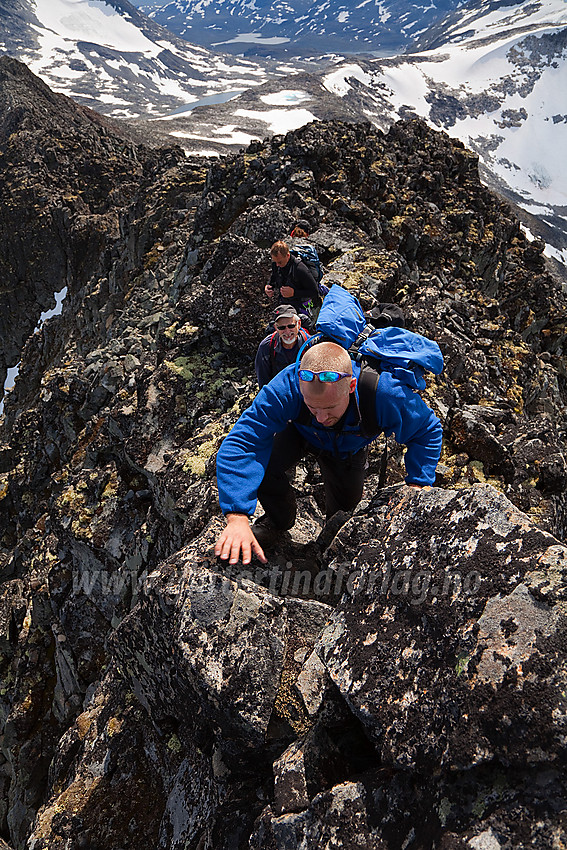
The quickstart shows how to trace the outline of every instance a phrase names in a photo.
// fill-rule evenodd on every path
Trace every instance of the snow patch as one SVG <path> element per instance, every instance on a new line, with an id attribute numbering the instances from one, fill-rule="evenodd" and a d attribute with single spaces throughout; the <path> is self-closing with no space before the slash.
<path id="1" fill-rule="evenodd" d="M 41 328 L 42 324 L 48 319 L 54 316 L 62 314 L 62 305 L 68 293 L 68 287 L 64 286 L 60 291 L 54 292 L 53 296 L 56 302 L 54 308 L 43 312 L 41 314 L 34 332 L 38 332 Z"/>
<path id="2" fill-rule="evenodd" d="M 183 138 L 199 140 L 206 142 L 213 142 L 230 145 L 234 144 L 247 145 L 254 140 L 260 140 L 259 137 L 236 130 L 236 125 L 227 125 L 217 128 L 213 132 L 218 135 L 208 136 L 203 136 L 195 133 L 191 133 L 183 131 L 173 131 L 170 135 L 183 139 Z"/>
<path id="3" fill-rule="evenodd" d="M 210 43 L 212 47 L 216 47 L 227 44 L 243 43 L 263 45 L 275 45 L 290 42 L 291 39 L 286 37 L 262 37 L 259 33 L 243 33 L 229 40 L 214 43 Z"/>
<path id="4" fill-rule="evenodd" d="M 278 106 L 294 104 L 298 104 L 313 98 L 307 93 L 300 90 L 284 90 L 274 93 L 260 96 L 260 100 L 268 105 Z"/>
<path id="5" fill-rule="evenodd" d="M 147 55 L 154 56 L 160 52 L 160 47 L 148 39 L 136 26 L 121 15 L 110 5 L 102 0 L 35 0 L 35 13 L 42 26 L 55 33 L 64 40 L 79 41 L 92 41 L 119 51 L 139 51 Z"/>
<path id="6" fill-rule="evenodd" d="M 358 80 L 367 86 L 371 86 L 372 82 L 372 76 L 364 71 L 358 64 L 351 64 L 342 67 L 335 71 L 323 77 L 323 85 L 328 91 L 342 97 L 346 95 L 352 88 L 348 80 L 353 78 Z"/>
<path id="7" fill-rule="evenodd" d="M 54 316 L 62 313 L 62 306 L 68 292 L 67 286 L 65 286 L 58 292 L 54 292 L 53 296 L 55 300 L 55 307 L 47 311 L 42 312 L 37 325 L 33 332 L 36 333 L 40 331 L 41 327 L 46 320 Z M 21 362 L 20 360 L 17 365 L 8 369 L 3 389 L 3 394 L 0 400 L 0 415 L 3 414 L 5 398 L 7 393 L 11 391 L 14 387 L 16 378 L 19 373 Z"/>
<path id="8" fill-rule="evenodd" d="M 233 113 L 237 116 L 250 118 L 264 122 L 268 125 L 268 129 L 272 132 L 278 134 L 282 134 L 299 128 L 312 121 L 316 120 L 315 116 L 307 110 L 303 109 L 289 109 L 261 111 L 238 109 Z"/>

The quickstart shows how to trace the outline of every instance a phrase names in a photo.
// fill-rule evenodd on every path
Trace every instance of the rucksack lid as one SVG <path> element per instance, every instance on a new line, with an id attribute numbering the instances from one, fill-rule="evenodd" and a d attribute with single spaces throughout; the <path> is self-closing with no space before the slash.
<path id="1" fill-rule="evenodd" d="M 358 359 L 375 359 L 380 369 L 396 370 L 395 374 L 402 380 L 417 389 L 425 389 L 425 383 L 419 378 L 421 371 L 428 371 L 439 375 L 443 368 L 443 356 L 437 343 L 421 335 L 397 326 L 375 329 L 367 325 L 367 321 L 358 299 L 338 284 L 334 284 L 323 302 L 316 325 L 316 330 L 325 337 L 356 353 Z"/>
<path id="2" fill-rule="evenodd" d="M 325 336 L 335 341 L 346 349 L 350 348 L 366 325 L 364 313 L 358 300 L 349 292 L 338 284 L 333 284 L 323 302 L 316 324 L 316 330 Z"/>
<path id="3" fill-rule="evenodd" d="M 359 354 L 363 356 L 370 356 L 382 359 L 395 366 L 407 368 L 414 363 L 434 374 L 440 374 L 443 368 L 443 356 L 437 343 L 421 335 L 400 327 L 392 326 L 376 330 L 360 345 Z"/>

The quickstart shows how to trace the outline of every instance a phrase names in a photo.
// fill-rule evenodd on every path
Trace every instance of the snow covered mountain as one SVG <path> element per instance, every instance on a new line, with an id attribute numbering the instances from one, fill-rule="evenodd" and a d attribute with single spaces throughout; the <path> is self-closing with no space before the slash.
<path id="1" fill-rule="evenodd" d="M 531 230 L 553 247 L 547 250 L 563 262 L 567 260 L 567 171 L 564 152 L 567 148 L 567 2 L 563 0 L 523 0 L 515 3 L 472 0 L 422 37 L 421 51 L 380 60 L 361 56 L 339 61 L 322 73 L 267 83 L 214 110 L 201 108 L 189 117 L 169 122 L 170 132 L 190 151 L 202 146 L 217 151 L 219 143 L 236 145 L 298 127 L 307 121 L 328 118 L 368 120 L 383 129 L 400 118 L 420 116 L 433 127 L 458 138 L 478 153 L 485 181 L 521 207 Z"/>
<path id="2" fill-rule="evenodd" d="M 328 0 L 306 3 L 301 0 L 214 0 L 176 0 L 160 2 L 137 0 L 137 5 L 149 16 L 180 36 L 198 44 L 216 47 L 247 56 L 267 56 L 278 57 L 335 53 L 351 53 L 399 51 L 448 12 L 462 5 L 462 0 L 357 0 Z"/>
<path id="3" fill-rule="evenodd" d="M 308 59 L 279 62 L 220 54 L 192 45 L 167 31 L 125 0 L 0 0 L 1 50 L 21 60 L 53 88 L 112 117 L 139 118 L 134 125 L 143 138 L 175 140 L 189 152 L 215 154 L 234 151 L 254 140 L 293 129 L 315 119 L 368 120 L 384 129 L 401 117 L 420 116 L 434 127 L 458 138 L 478 153 L 485 181 L 522 207 L 531 230 L 544 238 L 559 259 L 567 261 L 567 171 L 563 162 L 567 139 L 567 0 L 469 0 L 422 34 L 413 53 L 378 59 L 367 56 L 329 58 L 324 71 L 320 62 Z M 202 11 L 233 9 L 234 15 L 246 9 L 275 15 L 258 0 L 247 0 L 248 6 L 200 0 Z M 330 5 L 325 6 L 330 21 L 340 16 L 352 22 L 356 9 Z M 271 31 L 283 38 L 284 19 L 280 25 L 272 18 Z M 360 8 L 376 12 L 374 0 L 361 0 Z M 409 33 L 401 8 L 397 26 Z"/>
<path id="4" fill-rule="evenodd" d="M 191 45 L 148 18 L 126 0 L 0 0 L 0 51 L 24 62 L 54 90 L 67 94 L 81 103 L 108 115 L 129 118 L 141 115 L 162 114 L 203 98 L 225 97 L 289 72 L 289 68 L 275 68 L 267 63 L 214 53 L 202 47 Z"/>
<path id="5" fill-rule="evenodd" d="M 343 64 L 324 77 L 324 86 L 346 100 L 358 101 L 364 91 L 364 113 L 372 122 L 385 126 L 399 118 L 415 115 L 422 117 L 432 126 L 458 138 L 479 154 L 486 181 L 531 214 L 546 222 L 545 239 L 562 250 L 561 260 L 567 260 L 567 169 L 564 162 L 567 145 L 567 3 L 563 0 L 547 0 L 501 3 L 482 0 L 465 6 L 428 34 L 421 52 L 372 63 Z"/>

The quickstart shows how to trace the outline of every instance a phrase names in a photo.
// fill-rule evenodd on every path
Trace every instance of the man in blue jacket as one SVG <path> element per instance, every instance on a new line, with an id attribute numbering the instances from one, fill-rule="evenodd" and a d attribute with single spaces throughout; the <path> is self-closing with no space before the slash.
<path id="1" fill-rule="evenodd" d="M 269 546 L 280 532 L 293 527 L 296 515 L 295 496 L 286 473 L 306 452 L 314 453 L 320 467 L 325 486 L 327 520 L 339 510 L 350 511 L 358 504 L 362 495 L 368 444 L 375 438 L 362 435 L 357 388 L 359 369 L 344 348 L 332 342 L 323 342 L 305 351 L 298 370 L 294 364 L 287 367 L 261 389 L 251 406 L 243 413 L 220 447 L 217 457 L 217 479 L 220 505 L 228 523 L 216 543 L 215 554 L 233 564 L 241 557 L 243 564 L 249 563 L 253 553 L 266 563 L 263 546 Z M 397 442 L 405 445 L 406 483 L 419 487 L 433 484 L 442 444 L 442 424 L 421 397 L 387 371 L 382 371 L 376 392 L 376 414 L 378 425 L 387 436 L 393 434 Z M 266 513 L 250 527 L 249 517 L 255 513 L 258 498 Z"/>

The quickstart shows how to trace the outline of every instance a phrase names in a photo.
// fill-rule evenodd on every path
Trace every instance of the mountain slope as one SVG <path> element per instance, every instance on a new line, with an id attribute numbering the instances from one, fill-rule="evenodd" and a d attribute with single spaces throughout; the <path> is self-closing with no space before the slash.
<path id="1" fill-rule="evenodd" d="M 430 50 L 380 62 L 340 66 L 331 74 L 325 76 L 325 87 L 349 101 L 365 100 L 364 113 L 375 123 L 384 126 L 401 117 L 419 115 L 435 128 L 444 130 L 477 152 L 481 158 L 486 179 L 529 213 L 543 219 L 547 224 L 546 238 L 563 250 L 563 261 L 567 256 L 567 175 L 564 165 L 564 152 L 567 147 L 567 8 L 563 0 L 547 0 L 535 4 L 527 1 L 510 5 L 480 2 L 459 11 L 429 36 Z"/>
<path id="2" fill-rule="evenodd" d="M 268 71 L 267 65 L 217 53 L 187 43 L 148 18 L 125 0 L 27 0 L 0 0 L 0 17 L 4 25 L 0 51 L 24 62 L 54 90 L 63 92 L 83 104 L 114 117 L 132 118 L 141 115 L 165 114 L 201 97 L 245 89 L 263 82 L 271 76 L 284 74 L 286 69 Z"/>
<path id="3" fill-rule="evenodd" d="M 384 130 L 400 118 L 420 116 L 436 129 L 444 130 L 478 153 L 484 180 L 522 208 L 527 225 L 551 246 L 547 252 L 564 263 L 567 259 L 567 175 L 562 158 L 567 142 L 567 6 L 563 0 L 526 1 L 505 5 L 492 2 L 477 2 L 452 13 L 422 41 L 423 51 L 386 59 L 353 58 L 335 63 L 331 70 L 312 76 L 297 76 L 292 80 L 269 82 L 214 110 L 197 109 L 189 121 L 180 118 L 168 127 L 181 144 L 194 151 L 201 143 L 211 149 L 217 133 L 225 142 L 230 141 L 229 129 L 247 133 L 247 140 L 293 129 L 306 121 L 330 118 L 359 121 L 362 116 Z"/>
<path id="4" fill-rule="evenodd" d="M 2 283 L 0 298 L 0 387 L 4 386 L 7 369 L 17 365 L 24 342 L 32 335 L 42 312 L 52 306 L 55 293 L 67 286 L 72 301 L 75 287 L 81 285 L 98 267 L 100 259 L 119 229 L 120 210 L 134 197 L 150 152 L 133 146 L 118 135 L 113 122 L 53 91 L 24 65 L 9 57 L 0 57 L 0 206 L 2 210 L 2 225 L 0 229 L 0 272 Z"/>
<path id="5" fill-rule="evenodd" d="M 219 46 L 232 52 L 251 56 L 262 55 L 277 57 L 337 53 L 355 53 L 381 51 L 399 51 L 446 13 L 461 5 L 461 0 L 438 0 L 434 3 L 402 0 L 363 0 L 355 3 L 342 0 L 305 3 L 298 0 L 202 0 L 176 0 L 172 2 L 138 3 L 151 17 L 182 37 L 205 46 Z"/>
<path id="6" fill-rule="evenodd" d="M 214 163 L 183 157 L 181 150 L 133 147 L 86 110 L 50 92 L 17 62 L 3 59 L 2 91 L 13 95 L 0 112 L 2 181 L 12 192 L 0 206 L 0 225 L 36 272 L 39 250 L 29 226 L 31 190 L 42 205 L 30 211 L 33 225 L 49 203 L 44 243 L 71 249 L 100 225 L 87 262 L 49 264 L 44 290 L 70 285 L 62 313 L 30 332 L 21 355 L 21 370 L 0 422 L 0 730 L 2 748 L 0 835 L 14 848 L 125 850 L 288 850 L 302 847 L 437 848 L 559 847 L 565 844 L 565 578 L 567 519 L 565 439 L 567 297 L 546 272 L 540 245 L 527 242 L 507 205 L 480 184 L 475 154 L 418 120 L 397 123 L 386 135 L 367 123 L 318 122 Z M 403 486 L 402 447 L 391 444 L 387 488 L 378 491 L 379 447 L 370 452 L 364 502 L 327 548 L 314 540 L 322 524 L 322 487 L 314 458 L 298 466 L 299 522 L 265 565 L 228 565 L 216 560 L 210 548 L 221 527 L 214 477 L 214 457 L 220 441 L 257 391 L 252 360 L 271 313 L 262 291 L 270 270 L 269 245 L 306 216 L 331 281 L 348 286 L 366 308 L 390 299 L 403 305 L 410 326 L 438 341 L 445 358 L 444 374 L 430 379 L 425 396 L 443 421 L 445 440 L 437 488 L 419 491 Z M 18 328 L 34 307 L 33 272 L 23 282 L 16 266 L 2 281 L 2 311 L 11 306 Z"/>

